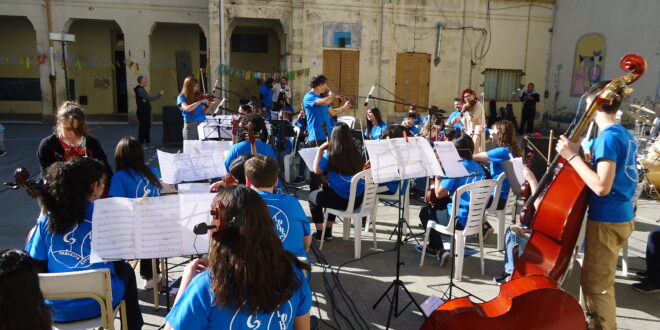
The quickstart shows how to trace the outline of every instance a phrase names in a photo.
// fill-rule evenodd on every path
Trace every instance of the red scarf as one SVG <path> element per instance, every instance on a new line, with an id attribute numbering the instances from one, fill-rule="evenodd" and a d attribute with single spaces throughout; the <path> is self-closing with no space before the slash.
<path id="1" fill-rule="evenodd" d="M 80 157 L 87 156 L 86 140 L 83 136 L 81 143 L 72 144 L 68 142 L 62 137 L 60 135 L 59 140 L 61 145 L 64 150 L 64 154 L 63 156 L 65 161 L 76 157 Z"/>

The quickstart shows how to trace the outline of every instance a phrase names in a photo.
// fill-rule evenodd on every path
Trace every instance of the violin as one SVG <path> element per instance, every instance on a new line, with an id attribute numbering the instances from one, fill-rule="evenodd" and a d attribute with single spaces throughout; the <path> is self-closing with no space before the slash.
<path id="1" fill-rule="evenodd" d="M 30 175 L 28 170 L 24 168 L 17 168 L 14 172 L 13 176 L 15 181 L 14 183 L 5 183 L 3 184 L 13 190 L 24 189 L 30 197 L 37 199 L 43 197 L 46 192 L 46 188 L 43 182 L 41 181 L 38 182 L 31 179 Z"/>
<path id="2" fill-rule="evenodd" d="M 217 182 L 216 182 L 210 186 L 210 192 L 215 193 L 219 192 L 221 186 L 222 187 L 228 187 L 235 186 L 239 184 L 237 179 L 230 173 L 228 173 L 224 178 Z"/>
<path id="3" fill-rule="evenodd" d="M 202 86 L 202 92 L 196 92 L 194 95 L 193 99 L 193 103 L 196 102 L 203 100 L 207 100 L 210 103 L 212 103 L 219 99 L 221 99 L 221 97 L 210 94 L 206 92 L 204 74 L 204 68 L 200 67 L 200 79 Z"/>
<path id="4" fill-rule="evenodd" d="M 500 286 L 500 294 L 492 300 L 481 304 L 475 304 L 467 297 L 450 300 L 436 309 L 426 321 L 421 329 L 507 329 L 511 328 L 546 329 L 576 329 L 585 327 L 584 314 L 576 300 L 556 285 L 568 267 L 570 262 L 587 206 L 588 188 L 572 166 L 568 162 L 557 155 L 540 182 L 539 187 L 527 201 L 526 206 L 532 205 L 539 196 L 543 195 L 537 210 L 530 221 L 531 235 L 522 255 L 516 260 L 512 280 Z M 616 95 L 626 95 L 633 91 L 628 86 L 640 78 L 645 71 L 646 62 L 640 55 L 630 54 L 623 57 L 620 62 L 620 68 L 629 73 L 613 80 L 598 93 L 595 100 L 584 113 L 570 136 L 573 142 L 578 141 L 596 112 L 599 104 L 612 102 Z"/>
<path id="5" fill-rule="evenodd" d="M 255 135 L 254 137 L 253 130 L 253 124 L 254 123 L 250 122 L 246 124 L 247 138 L 251 146 L 251 151 L 252 155 L 257 155 L 256 142 Z"/>
<path id="6" fill-rule="evenodd" d="M 429 178 L 429 186 L 426 192 L 425 198 L 425 202 L 431 206 L 434 206 L 438 201 L 438 199 L 435 193 L 435 188 L 438 183 L 437 179 L 435 177 L 433 178 Z"/>

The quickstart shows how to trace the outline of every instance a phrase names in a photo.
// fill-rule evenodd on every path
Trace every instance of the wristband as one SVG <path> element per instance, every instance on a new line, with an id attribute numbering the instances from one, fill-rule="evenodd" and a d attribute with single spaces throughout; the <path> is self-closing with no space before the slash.
<path id="1" fill-rule="evenodd" d="M 570 163 L 570 161 L 574 159 L 574 158 L 579 156 L 579 154 L 575 153 L 577 154 L 575 154 L 567 159 L 567 162 Z"/>

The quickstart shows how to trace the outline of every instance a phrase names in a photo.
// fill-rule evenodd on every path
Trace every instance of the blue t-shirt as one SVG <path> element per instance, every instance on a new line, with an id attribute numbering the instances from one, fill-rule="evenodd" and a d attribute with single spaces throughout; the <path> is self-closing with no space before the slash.
<path id="1" fill-rule="evenodd" d="M 198 122 L 205 121 L 206 117 L 204 111 L 204 104 L 200 103 L 193 112 L 187 112 L 181 108 L 182 114 L 184 121 L 193 121 Z M 177 106 L 180 107 L 182 103 L 187 102 L 185 96 L 180 94 L 177 98 Z M 188 103 L 191 104 L 193 103 Z"/>
<path id="2" fill-rule="evenodd" d="M 608 159 L 616 163 L 616 167 L 613 184 L 609 195 L 600 197 L 590 192 L 588 219 L 604 222 L 626 222 L 632 220 L 634 216 L 632 200 L 638 180 L 638 174 L 636 166 L 637 152 L 637 146 L 631 134 L 622 126 L 618 124 L 614 124 L 607 127 L 601 132 L 592 145 L 592 154 L 595 171 L 600 160 Z"/>
<path id="3" fill-rule="evenodd" d="M 268 108 L 272 108 L 272 104 L 273 94 L 271 87 L 270 89 L 265 83 L 263 84 L 262 84 L 259 90 L 260 97 L 262 98 L 261 102 L 261 106 L 264 107 Z"/>
<path id="4" fill-rule="evenodd" d="M 229 172 L 232 161 L 240 156 L 244 154 L 249 154 L 252 152 L 251 147 L 249 141 L 243 141 L 232 146 L 228 152 L 227 156 L 225 160 L 225 165 L 227 172 Z M 276 160 L 278 160 L 271 146 L 267 144 L 257 140 L 255 142 L 257 153 L 262 155 L 269 156 Z"/>
<path id="5" fill-rule="evenodd" d="M 413 136 L 419 134 L 420 134 L 421 128 L 418 126 L 414 125 L 411 127 L 406 127 L 405 129 L 408 135 L 409 136 Z"/>
<path id="6" fill-rule="evenodd" d="M 303 238 L 311 234 L 310 224 L 304 211 L 298 199 L 288 194 L 273 194 L 268 192 L 258 191 L 268 207 L 269 212 L 272 217 L 276 231 L 285 249 L 295 254 L 296 256 L 308 258 L 305 248 Z"/>
<path id="7" fill-rule="evenodd" d="M 485 173 L 482 167 L 474 160 L 461 160 L 464 166 L 470 175 L 477 174 L 481 174 L 481 176 L 461 178 L 453 178 L 443 179 L 439 185 L 450 191 L 450 196 L 460 187 L 464 185 L 483 180 L 485 177 Z M 470 197 L 469 193 L 464 193 L 460 198 L 458 212 L 456 216 L 457 223 L 463 226 L 465 226 L 469 209 Z M 450 215 L 451 215 L 453 204 L 451 201 L 447 206 Z"/>
<path id="8" fill-rule="evenodd" d="M 335 191 L 338 195 L 347 200 L 350 198 L 350 189 L 352 176 L 346 175 L 342 175 L 338 173 L 331 169 L 327 152 L 325 152 L 318 165 L 321 170 L 328 173 L 328 183 L 329 187 Z M 364 192 L 364 181 L 360 180 L 356 187 L 356 196 L 362 196 Z"/>
<path id="9" fill-rule="evenodd" d="M 92 224 L 93 204 L 88 202 L 85 220 L 69 228 L 65 234 L 55 234 L 48 230 L 49 213 L 38 219 L 36 229 L 25 249 L 35 260 L 47 261 L 49 273 L 58 273 L 106 268 L 110 269 L 113 306 L 119 304 L 124 294 L 124 282 L 116 275 L 114 266 L 111 262 L 105 263 L 90 263 Z M 79 298 L 77 299 L 49 300 L 45 301 L 54 313 L 54 320 L 58 322 L 70 322 L 95 317 L 101 314 L 99 304 L 91 298 Z"/>
<path id="10" fill-rule="evenodd" d="M 377 140 L 381 138 L 382 133 L 388 126 L 389 125 L 384 122 L 382 122 L 377 125 L 372 127 L 370 131 L 365 131 L 365 136 L 371 139 L 372 140 Z"/>
<path id="11" fill-rule="evenodd" d="M 447 119 L 446 123 L 447 125 L 451 124 L 451 123 L 455 118 L 460 117 L 460 111 L 456 110 L 457 111 L 452 112 Z"/>
<path id="12" fill-rule="evenodd" d="M 500 173 L 504 173 L 504 169 L 501 164 L 504 161 L 510 160 L 510 149 L 506 147 L 498 147 L 493 149 L 486 151 L 486 153 L 490 160 L 490 170 L 492 178 L 496 178 Z M 506 177 L 503 179 L 501 191 L 499 199 L 502 200 L 506 200 L 508 197 L 510 186 L 507 178 Z"/>
<path id="13" fill-rule="evenodd" d="M 176 330 L 198 329 L 225 329 L 229 330 L 248 329 L 294 329 L 295 318 L 309 313 L 312 303 L 312 293 L 308 283 L 304 277 L 301 270 L 292 265 L 301 284 L 300 288 L 294 292 L 289 300 L 280 306 L 279 310 L 267 313 L 261 312 L 252 315 L 248 312 L 216 305 L 214 301 L 214 295 L 211 289 L 211 273 L 207 271 L 195 276 L 178 301 L 166 317 L 166 321 Z"/>
<path id="14" fill-rule="evenodd" d="M 307 120 L 308 137 L 307 138 L 308 142 L 312 142 L 318 140 L 323 141 L 327 140 L 321 124 L 325 121 L 328 134 L 330 134 L 334 126 L 329 114 L 330 105 L 315 105 L 316 101 L 321 98 L 319 95 L 314 94 L 314 92 L 310 91 L 302 98 Z"/>
<path id="15" fill-rule="evenodd" d="M 111 197 L 142 198 L 146 190 L 151 190 L 147 197 L 156 197 L 160 195 L 160 189 L 150 182 L 144 177 L 133 169 L 129 169 L 127 170 L 121 170 L 115 173 L 112 178 L 108 195 Z M 149 168 L 156 178 L 160 179 L 160 173 L 156 168 L 150 167 Z"/>
<path id="16" fill-rule="evenodd" d="M 386 188 L 387 187 L 391 194 L 397 193 L 396 192 L 400 183 L 400 181 L 393 181 L 385 183 Z M 403 193 L 407 187 L 408 183 L 409 183 L 409 179 L 405 179 L 403 183 L 403 189 L 401 190 L 401 194 L 403 194 Z"/>

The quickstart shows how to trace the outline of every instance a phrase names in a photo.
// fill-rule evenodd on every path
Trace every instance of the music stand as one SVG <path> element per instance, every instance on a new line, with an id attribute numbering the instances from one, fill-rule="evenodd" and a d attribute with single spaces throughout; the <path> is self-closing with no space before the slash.
<path id="1" fill-rule="evenodd" d="M 372 174 L 375 183 L 384 183 L 399 180 L 399 191 L 403 186 L 403 180 L 443 174 L 439 164 L 435 158 L 429 143 L 423 138 L 419 137 L 379 140 L 369 140 L 364 142 L 370 157 Z M 402 243 L 404 217 L 402 195 L 399 193 L 399 208 L 397 226 L 397 239 L 395 247 L 396 253 L 396 274 L 395 278 L 387 289 L 373 305 L 374 310 L 386 296 L 390 302 L 386 327 L 388 329 L 392 316 L 399 317 L 410 304 L 414 304 L 420 312 L 424 315 L 420 306 L 415 300 L 404 284 L 400 279 L 400 268 L 403 264 L 400 260 L 400 251 Z M 399 311 L 399 289 L 403 289 L 411 301 Z M 391 300 L 387 294 L 393 289 Z"/>

